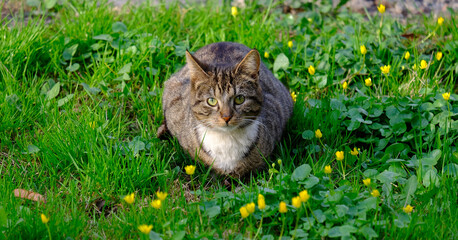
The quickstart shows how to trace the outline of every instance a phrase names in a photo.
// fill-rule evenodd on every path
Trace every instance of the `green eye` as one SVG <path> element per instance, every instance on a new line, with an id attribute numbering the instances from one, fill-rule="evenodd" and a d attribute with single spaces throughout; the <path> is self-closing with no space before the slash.
<path id="1" fill-rule="evenodd" d="M 239 95 L 235 97 L 235 103 L 238 105 L 242 104 L 245 100 L 245 97 L 243 95 Z"/>
<path id="2" fill-rule="evenodd" d="M 215 106 L 216 105 L 218 101 L 214 98 L 211 97 L 207 99 L 207 103 L 211 106 Z"/>

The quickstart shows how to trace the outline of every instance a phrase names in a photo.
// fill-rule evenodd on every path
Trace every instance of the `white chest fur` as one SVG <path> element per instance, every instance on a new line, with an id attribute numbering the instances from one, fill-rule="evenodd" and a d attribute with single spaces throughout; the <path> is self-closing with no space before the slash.
<path id="1" fill-rule="evenodd" d="M 254 123 L 242 129 L 237 129 L 230 131 L 213 130 L 203 126 L 198 127 L 199 138 L 205 151 L 207 151 L 214 160 L 213 167 L 220 169 L 226 172 L 230 172 L 236 167 L 239 160 L 241 160 L 250 148 L 257 137 L 258 133 L 258 122 L 254 122 Z"/>

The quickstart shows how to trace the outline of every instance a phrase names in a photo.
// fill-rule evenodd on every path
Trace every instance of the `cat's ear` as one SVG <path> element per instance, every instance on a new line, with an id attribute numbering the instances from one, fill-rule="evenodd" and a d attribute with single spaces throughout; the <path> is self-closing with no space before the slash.
<path id="1" fill-rule="evenodd" d="M 186 49 L 186 54 L 187 64 L 189 69 L 190 77 L 192 80 L 195 79 L 204 79 L 209 77 L 209 75 L 205 72 L 201 66 L 201 65 L 197 59 L 192 56 L 192 54 L 187 50 Z"/>
<path id="2" fill-rule="evenodd" d="M 247 54 L 237 66 L 235 69 L 235 74 L 244 72 L 243 73 L 247 74 L 253 78 L 253 79 L 257 79 L 259 73 L 260 63 L 261 61 L 259 52 L 255 49 L 253 49 Z"/>

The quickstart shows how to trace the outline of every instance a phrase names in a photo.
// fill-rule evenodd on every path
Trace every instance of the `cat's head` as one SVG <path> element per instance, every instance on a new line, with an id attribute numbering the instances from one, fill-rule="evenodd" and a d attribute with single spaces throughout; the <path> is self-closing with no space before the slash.
<path id="1" fill-rule="evenodd" d="M 188 52 L 186 52 L 187 62 L 191 84 L 191 108 L 194 115 L 204 126 L 218 130 L 228 131 L 247 126 L 255 122 L 261 110 L 263 100 L 261 88 L 259 82 L 260 57 L 257 50 L 251 50 L 239 63 L 233 66 L 228 65 L 224 66 L 210 66 L 203 64 Z"/>

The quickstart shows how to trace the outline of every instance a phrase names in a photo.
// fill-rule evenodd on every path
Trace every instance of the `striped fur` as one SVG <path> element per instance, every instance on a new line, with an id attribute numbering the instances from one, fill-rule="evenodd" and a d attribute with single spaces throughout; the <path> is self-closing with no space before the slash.
<path id="1" fill-rule="evenodd" d="M 275 78 L 271 72 L 262 63 L 258 52 L 240 44 L 227 42 L 221 42 L 208 45 L 200 49 L 193 55 L 187 52 L 187 64 L 178 72 L 173 75 L 165 83 L 163 95 L 163 107 L 166 129 L 179 140 L 180 144 L 192 157 L 196 157 L 219 173 L 240 177 L 251 171 L 260 169 L 265 166 L 264 158 L 268 157 L 273 150 L 276 142 L 280 140 L 284 127 L 292 112 L 293 104 L 290 94 L 283 84 Z M 235 98 L 240 95 L 244 96 L 243 104 L 235 104 Z M 211 106 L 208 101 L 209 97 L 217 100 L 217 105 Z"/>

